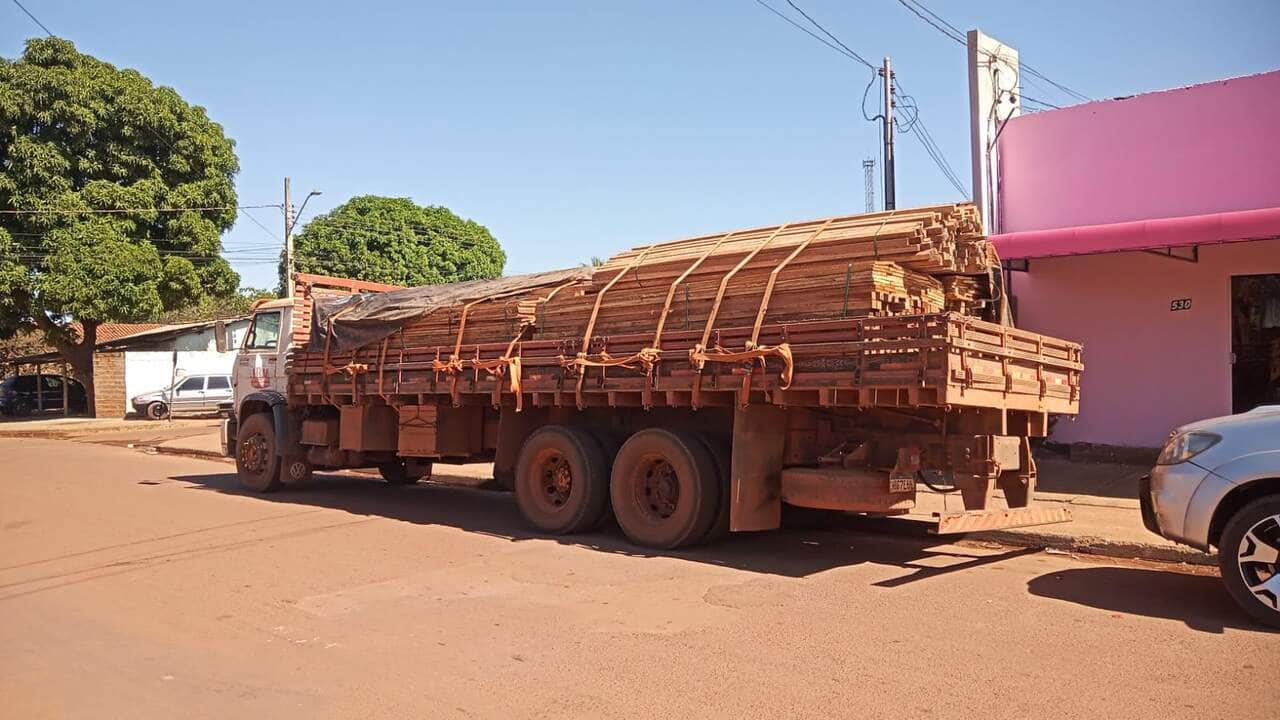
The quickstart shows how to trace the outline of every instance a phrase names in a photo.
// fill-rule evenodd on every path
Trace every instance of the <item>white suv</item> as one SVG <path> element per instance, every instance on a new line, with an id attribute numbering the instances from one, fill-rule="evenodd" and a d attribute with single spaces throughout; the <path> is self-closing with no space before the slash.
<path id="1" fill-rule="evenodd" d="M 1217 547 L 1222 578 L 1231 596 L 1257 621 L 1280 628 L 1280 406 L 1270 404 L 1238 415 L 1203 420 L 1178 428 L 1166 443 L 1151 474 L 1143 478 L 1139 493 L 1144 524 L 1156 534 L 1204 550 Z"/>

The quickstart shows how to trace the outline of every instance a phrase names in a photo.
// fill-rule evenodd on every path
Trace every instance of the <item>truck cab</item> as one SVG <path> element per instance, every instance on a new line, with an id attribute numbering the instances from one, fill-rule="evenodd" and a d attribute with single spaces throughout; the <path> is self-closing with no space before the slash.
<path id="1" fill-rule="evenodd" d="M 286 298 L 259 302 L 254 308 L 249 328 L 245 333 L 233 364 L 232 377 L 232 401 L 223 421 L 222 434 L 222 447 L 224 455 L 235 458 L 236 437 L 240 420 L 247 414 L 245 410 L 254 410 L 253 404 L 266 404 L 268 411 L 273 402 L 283 403 L 285 399 L 286 379 L 285 373 L 286 359 L 292 347 L 292 323 L 295 311 L 293 299 Z"/>

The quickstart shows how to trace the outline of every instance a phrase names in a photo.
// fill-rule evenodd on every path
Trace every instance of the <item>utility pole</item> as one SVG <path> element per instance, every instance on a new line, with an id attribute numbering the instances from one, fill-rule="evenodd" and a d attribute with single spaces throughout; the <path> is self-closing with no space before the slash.
<path id="1" fill-rule="evenodd" d="M 290 178 L 284 177 L 284 233 L 285 271 L 284 286 L 286 297 L 292 298 L 294 294 L 294 248 L 292 235 L 293 223 L 293 211 L 291 200 Z"/>
<path id="2" fill-rule="evenodd" d="M 881 73 L 883 79 L 884 105 L 882 116 L 883 121 L 884 155 L 884 210 L 894 210 L 896 206 L 895 179 L 893 107 L 893 77 L 890 58 L 886 55 Z"/>
<path id="3" fill-rule="evenodd" d="M 876 162 L 874 158 L 867 158 L 862 161 L 862 166 L 864 170 L 864 184 L 865 212 L 870 213 L 875 211 L 875 203 L 874 174 Z"/>

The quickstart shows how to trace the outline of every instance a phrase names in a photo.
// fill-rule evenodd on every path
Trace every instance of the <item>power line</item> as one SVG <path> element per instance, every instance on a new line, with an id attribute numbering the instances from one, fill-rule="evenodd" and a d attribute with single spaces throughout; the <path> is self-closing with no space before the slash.
<path id="1" fill-rule="evenodd" d="M 220 206 L 178 208 L 126 208 L 104 209 L 35 209 L 31 210 L 13 209 L 0 209 L 0 214 L 112 214 L 162 212 L 198 212 L 255 209 L 278 207 L 274 204 L 266 204 L 262 205 Z"/>
<path id="2" fill-rule="evenodd" d="M 932 11 L 919 0 L 896 0 L 900 4 L 919 18 L 949 39 L 967 47 L 967 41 L 963 33 L 953 25 L 937 14 Z M 1021 68 L 1028 74 L 1043 80 L 1068 95 L 1083 102 L 1089 102 L 1091 98 L 1051 79 L 1035 68 L 1028 64 L 1020 62 Z M 987 55 L 994 57 L 993 52 Z"/>
<path id="3" fill-rule="evenodd" d="M 922 5 L 918 9 L 914 6 L 905 0 L 897 0 L 900 4 L 926 23 L 941 33 L 945 36 L 962 45 L 967 45 L 964 34 L 928 9 Z M 946 29 L 938 24 L 921 12 L 921 10 L 946 25 Z"/>
<path id="4" fill-rule="evenodd" d="M 1021 94 L 1020 99 L 1025 102 L 1029 102 L 1052 109 L 1062 109 L 1058 106 L 1023 94 Z"/>
<path id="5" fill-rule="evenodd" d="M 259 227 L 270 237 L 283 244 L 283 240 L 255 217 L 245 209 L 244 215 L 250 219 L 255 224 Z"/>
<path id="6" fill-rule="evenodd" d="M 57 37 L 18 0 L 13 0 L 13 3 L 37 25 L 46 32 L 49 37 Z"/>
<path id="7" fill-rule="evenodd" d="M 809 15 L 791 0 L 786 0 L 789 5 L 831 40 L 844 49 L 847 54 L 854 59 L 860 62 L 870 69 L 874 70 L 875 66 L 850 48 Z"/>
<path id="8" fill-rule="evenodd" d="M 792 18 L 762 0 L 754 1 L 784 21 L 813 38 L 819 42 L 847 58 L 866 65 L 874 71 L 876 69 L 858 55 L 827 40 L 800 24 Z"/>

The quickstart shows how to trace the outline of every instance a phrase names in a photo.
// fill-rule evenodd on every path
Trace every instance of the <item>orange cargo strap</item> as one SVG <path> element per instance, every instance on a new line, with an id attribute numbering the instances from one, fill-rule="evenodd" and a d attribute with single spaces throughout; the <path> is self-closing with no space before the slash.
<path id="1" fill-rule="evenodd" d="M 790 388 L 794 370 L 793 356 L 789 343 L 784 342 L 776 346 L 761 346 L 741 351 L 729 351 L 722 348 L 715 348 L 709 351 L 700 345 L 689 351 L 690 362 L 698 368 L 707 362 L 732 363 L 760 360 L 761 367 L 765 368 L 765 359 L 769 357 L 779 357 L 783 362 L 784 366 L 780 376 L 782 389 Z"/>
<path id="2" fill-rule="evenodd" d="M 585 379 L 585 368 L 590 366 L 587 353 L 600 309 L 609 290 L 624 276 L 643 261 L 654 246 L 649 244 L 638 255 L 611 279 L 598 293 L 584 333 L 579 351 L 573 361 L 573 365 L 578 369 L 578 377 L 575 389 L 575 398 L 577 407 L 581 410 L 584 406 L 582 391 Z"/>
<path id="3" fill-rule="evenodd" d="M 761 328 L 771 299 L 778 275 L 796 257 L 805 249 L 833 222 L 835 218 L 831 218 L 810 235 L 771 271 L 761 302 L 750 341 L 747 347 L 748 351 L 756 346 Z"/>

